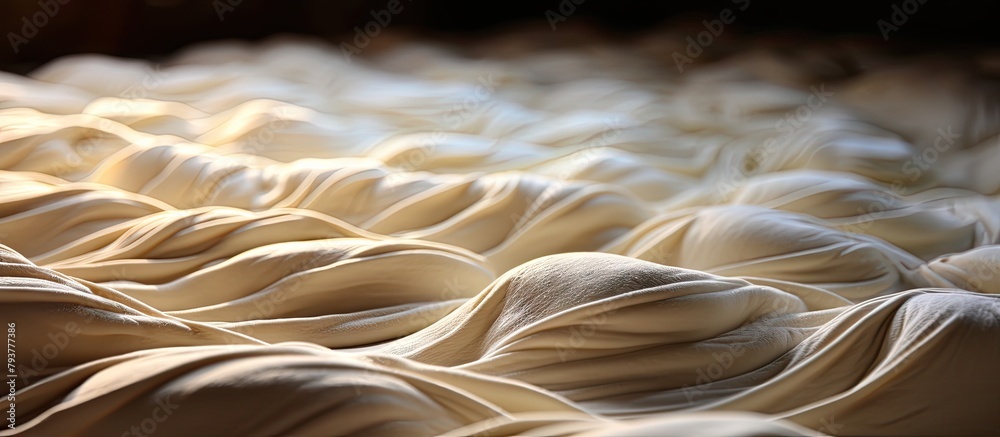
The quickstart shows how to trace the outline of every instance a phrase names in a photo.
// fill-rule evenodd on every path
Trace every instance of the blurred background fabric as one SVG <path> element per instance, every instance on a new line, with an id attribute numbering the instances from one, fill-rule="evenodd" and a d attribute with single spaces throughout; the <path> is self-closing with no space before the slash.
<path id="1" fill-rule="evenodd" d="M 115 56 L 156 58 L 197 42 L 231 38 L 253 40 L 288 33 L 313 36 L 332 42 L 352 39 L 356 28 L 373 19 L 371 13 L 386 8 L 387 0 L 326 1 L 322 0 L 281 1 L 277 0 L 146 0 L 126 1 L 100 0 L 6 0 L 0 4 L 0 27 L 7 41 L 0 53 L 0 70 L 23 73 L 60 56 L 78 53 L 101 53 Z M 739 0 L 754 5 L 739 14 L 727 38 L 737 38 L 740 34 L 771 35 L 795 41 L 802 33 L 817 37 L 844 37 L 883 41 L 879 20 L 892 24 L 892 13 L 905 6 L 918 12 L 897 17 L 906 24 L 891 32 L 891 40 L 885 41 L 898 51 L 930 50 L 935 48 L 994 47 L 1000 43 L 1000 33 L 996 32 L 996 14 L 990 2 L 948 2 L 937 0 L 816 2 Z M 572 24 L 611 34 L 639 32 L 676 23 L 696 23 L 717 18 L 718 11 L 738 3 L 733 1 L 572 0 L 468 2 L 456 0 L 401 1 L 402 12 L 392 15 L 393 32 L 404 31 L 451 39 L 460 44 L 469 35 L 502 31 L 530 24 L 548 25 L 546 12 L 572 11 Z M 49 11 L 32 23 L 38 32 L 23 44 L 16 44 L 17 37 L 32 33 L 30 22 L 39 12 Z M 546 39 L 539 39 L 537 44 L 547 44 Z"/>

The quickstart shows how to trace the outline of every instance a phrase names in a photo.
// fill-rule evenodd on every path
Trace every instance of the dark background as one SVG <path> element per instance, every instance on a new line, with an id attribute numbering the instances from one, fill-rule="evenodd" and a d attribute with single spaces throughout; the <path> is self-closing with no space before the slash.
<path id="1" fill-rule="evenodd" d="M 334 42 L 351 41 L 354 26 L 362 26 L 371 20 L 371 11 L 384 9 L 389 0 L 350 0 L 344 1 L 298 0 L 69 0 L 15 53 L 9 40 L 9 33 L 22 34 L 24 21 L 43 9 L 38 0 L 2 0 L 0 7 L 0 29 L 5 37 L 0 47 L 0 69 L 24 73 L 49 60 L 66 54 L 92 52 L 131 57 L 156 57 L 195 42 L 227 38 L 258 39 L 281 33 L 309 34 Z M 903 1 L 778 1 L 750 0 L 750 7 L 738 13 L 734 26 L 741 34 L 780 33 L 809 38 L 849 37 L 870 39 L 891 47 L 938 49 L 951 46 L 998 47 L 1000 31 L 998 16 L 988 2 L 950 2 L 943 0 L 926 0 L 898 31 L 892 33 L 889 42 L 883 40 L 876 21 L 890 18 L 893 4 L 902 5 Z M 545 10 L 559 11 L 559 0 L 519 1 L 401 0 L 404 10 L 392 18 L 391 29 L 461 38 L 529 23 L 546 26 Z M 732 1 L 584 0 L 576 9 L 568 22 L 586 22 L 616 34 L 646 30 L 671 23 L 717 18 L 721 9 L 735 7 Z M 226 5 L 222 20 L 216 10 L 218 4 Z M 58 0 L 40 0 L 58 4 Z"/>

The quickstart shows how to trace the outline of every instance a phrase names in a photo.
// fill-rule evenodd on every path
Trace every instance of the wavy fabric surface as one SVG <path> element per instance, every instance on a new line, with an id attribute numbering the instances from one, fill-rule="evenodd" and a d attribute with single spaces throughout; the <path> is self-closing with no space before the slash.
<path id="1" fill-rule="evenodd" d="M 968 54 L 948 64 L 888 56 L 869 46 L 831 45 L 768 51 L 751 41 L 714 46 L 681 74 L 670 57 L 684 35 L 649 34 L 615 45 L 567 30 L 548 48 L 532 48 L 530 30 L 478 42 L 472 49 L 398 42 L 348 60 L 333 46 L 285 38 L 253 44 L 226 42 L 190 48 L 161 64 L 88 55 L 58 59 L 26 77 L 0 73 L 0 319 L 17 345 L 9 365 L 10 393 L 0 403 L 11 419 L 0 435 L 584 435 L 984 435 L 1000 432 L 1000 178 L 1000 101 L 996 53 Z"/>

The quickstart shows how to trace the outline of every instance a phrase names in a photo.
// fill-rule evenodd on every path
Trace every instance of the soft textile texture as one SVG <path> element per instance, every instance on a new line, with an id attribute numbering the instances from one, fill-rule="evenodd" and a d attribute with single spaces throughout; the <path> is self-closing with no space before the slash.
<path id="1" fill-rule="evenodd" d="M 81 55 L 54 61 L 26 77 L 0 73 L 0 323 L 16 325 L 15 426 L 0 435 L 522 435 L 983 435 L 1000 431 L 1000 183 L 996 169 L 1000 146 L 995 53 L 971 53 L 948 64 L 893 57 L 867 46 L 833 45 L 766 51 L 760 41 L 721 42 L 680 73 L 670 57 L 684 34 L 650 34 L 611 44 L 576 33 L 568 26 L 548 50 L 532 48 L 530 31 L 477 42 L 472 50 L 392 41 L 348 61 L 334 45 L 283 39 L 251 44 L 228 42 L 192 48 L 160 63 Z"/>

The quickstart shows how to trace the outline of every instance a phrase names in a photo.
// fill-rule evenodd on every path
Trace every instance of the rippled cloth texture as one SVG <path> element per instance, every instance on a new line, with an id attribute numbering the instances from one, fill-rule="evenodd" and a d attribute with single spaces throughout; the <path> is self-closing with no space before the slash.
<path id="1" fill-rule="evenodd" d="M 567 29 L 544 35 L 551 47 L 531 48 L 544 37 L 526 32 L 480 41 L 468 49 L 409 43 L 388 32 L 362 56 L 346 59 L 336 46 L 282 39 L 252 44 L 220 43 L 188 49 L 161 63 L 81 55 L 55 61 L 24 77 L 0 74 L 0 322 L 16 324 L 16 426 L 0 435 L 589 435 L 981 435 L 1000 432 L 1000 193 L 1000 108 L 997 53 L 928 58 L 890 56 L 871 46 L 831 43 L 781 51 L 760 49 L 761 41 L 719 42 L 679 73 L 671 53 L 683 49 L 684 34 L 652 34 L 608 44 Z"/>

